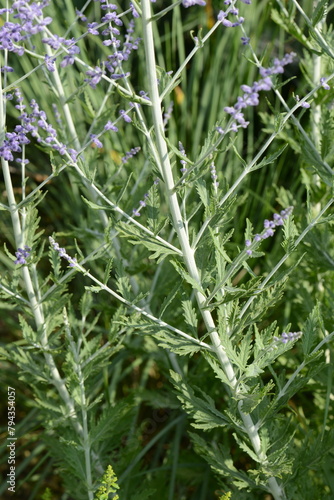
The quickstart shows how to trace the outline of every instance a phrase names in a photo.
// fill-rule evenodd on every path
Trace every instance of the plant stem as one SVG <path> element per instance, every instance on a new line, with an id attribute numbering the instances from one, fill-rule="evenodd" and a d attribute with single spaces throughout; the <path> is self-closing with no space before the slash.
<path id="1" fill-rule="evenodd" d="M 146 71 L 149 83 L 149 94 L 151 98 L 153 121 L 160 164 L 166 188 L 166 193 L 173 223 L 181 248 L 185 265 L 191 278 L 196 281 L 201 289 L 201 281 L 193 250 L 189 241 L 185 225 L 183 221 L 175 187 L 167 146 L 164 136 L 163 117 L 158 89 L 152 25 L 150 21 L 151 17 L 150 0 L 142 0 L 141 4 L 142 10 L 143 35 L 146 59 Z M 212 343 L 213 349 L 229 381 L 231 387 L 237 393 L 237 379 L 232 365 L 221 342 L 210 311 L 203 308 L 206 301 L 205 295 L 196 288 L 194 292 L 201 313 Z M 242 401 L 239 405 L 239 412 L 252 445 L 261 462 L 265 462 L 267 458 L 261 447 L 260 438 L 250 415 L 246 415 L 242 410 Z M 276 500 L 283 500 L 285 496 L 283 490 L 278 484 L 275 478 L 269 478 L 268 483 L 268 488 Z"/>

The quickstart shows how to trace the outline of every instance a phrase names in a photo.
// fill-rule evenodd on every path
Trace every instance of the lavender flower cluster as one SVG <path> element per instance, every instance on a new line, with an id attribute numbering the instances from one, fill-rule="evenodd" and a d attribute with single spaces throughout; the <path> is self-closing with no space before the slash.
<path id="1" fill-rule="evenodd" d="M 28 113 L 25 111 L 26 107 L 23 103 L 23 99 L 19 89 L 15 89 L 15 94 L 18 104 L 15 106 L 21 113 L 19 117 L 21 124 L 15 126 L 14 132 L 7 132 L 0 150 L 0 157 L 7 161 L 14 161 L 13 153 L 22 153 L 22 146 L 30 143 L 29 134 L 34 137 L 37 137 L 37 141 L 46 145 L 57 151 L 62 155 L 68 153 L 74 162 L 76 160 L 78 152 L 73 149 L 69 148 L 58 140 L 56 131 L 47 121 L 46 113 L 38 108 L 40 107 L 35 100 L 31 100 L 30 105 L 32 112 Z M 27 159 L 15 158 L 20 162 L 28 163 Z M 40 130 L 43 130 L 46 135 L 43 139 L 40 135 Z"/>
<path id="2" fill-rule="evenodd" d="M 206 1 L 204 0 L 182 0 L 182 5 L 186 8 L 190 7 L 195 5 L 204 6 L 206 5 Z M 245 4 L 251 4 L 251 0 L 240 0 Z M 232 2 L 232 0 L 225 0 L 224 3 L 226 5 L 230 5 Z M 151 0 L 151 2 L 155 2 L 155 0 Z"/>
<path id="3" fill-rule="evenodd" d="M 71 267 L 75 267 L 77 264 L 77 260 L 68 255 L 65 249 L 65 248 L 60 247 L 58 243 L 51 237 L 49 237 L 49 241 L 53 249 L 57 251 L 61 257 L 65 259 L 69 262 L 69 266 Z"/>
<path id="4" fill-rule="evenodd" d="M 226 27 L 235 27 L 239 26 L 244 22 L 244 18 L 243 17 L 239 17 L 239 10 L 235 7 L 231 7 L 233 8 L 230 8 L 229 12 L 220 11 L 217 17 L 217 20 L 222 22 L 221 23 Z M 232 14 L 236 17 L 236 21 L 233 22 L 228 19 L 227 18 L 228 14 Z"/>
<path id="5" fill-rule="evenodd" d="M 102 43 L 106 46 L 112 46 L 113 51 L 101 65 L 87 71 L 86 74 L 89 77 L 85 80 L 94 89 L 105 73 L 105 69 L 110 73 L 109 77 L 115 80 L 129 76 L 129 73 L 125 73 L 122 68 L 122 63 L 128 60 L 132 51 L 137 50 L 141 39 L 139 38 L 134 39 L 133 35 L 135 24 L 133 18 L 129 23 L 126 33 L 125 40 L 121 49 L 121 42 L 119 38 L 120 34 L 120 30 L 116 26 L 120 27 L 124 24 L 115 12 L 110 12 L 101 18 L 101 22 L 108 22 L 108 27 L 102 30 L 101 34 L 107 38 Z M 88 23 L 88 32 L 92 35 L 100 35 L 97 22 Z M 109 10 L 115 10 L 118 6 L 111 4 L 102 4 L 100 8 L 108 7 Z M 132 13 L 133 17 L 139 17 L 136 11 L 132 5 Z"/>
<path id="6" fill-rule="evenodd" d="M 190 7 L 195 5 L 204 6 L 206 5 L 206 1 L 202 0 L 183 0 L 182 3 L 182 5 L 186 8 Z"/>
<path id="7" fill-rule="evenodd" d="M 182 174 L 182 175 L 186 173 L 187 171 L 187 166 L 186 168 L 187 163 L 186 160 L 181 159 L 180 162 L 182 166 L 180 170 L 180 171 Z M 180 140 L 178 146 L 181 154 L 186 157 L 187 156 L 185 150 L 185 149 L 181 141 Z"/>
<path id="8" fill-rule="evenodd" d="M 29 246 L 25 245 L 23 249 L 22 248 L 18 248 L 18 249 L 15 253 L 15 255 L 17 258 L 14 263 L 17 264 L 25 264 L 27 263 L 26 260 L 30 255 L 31 249 Z"/>
<path id="9" fill-rule="evenodd" d="M 142 208 L 146 207 L 146 201 L 149 196 L 149 194 L 147 193 L 144 194 L 144 199 L 139 201 L 139 207 L 137 209 L 133 209 L 133 216 L 138 217 L 140 216 L 140 212 Z"/>
<path id="10" fill-rule="evenodd" d="M 247 248 L 246 253 L 250 256 L 252 255 L 252 251 L 249 247 L 255 242 L 258 242 L 273 236 L 275 232 L 275 227 L 283 225 L 285 220 L 290 216 L 293 210 L 293 206 L 290 206 L 278 213 L 274 213 L 272 220 L 264 219 L 264 232 L 255 235 L 254 238 L 253 242 L 250 239 L 246 239 L 245 244 Z"/>
<path id="11" fill-rule="evenodd" d="M 244 113 L 240 111 L 250 106 L 257 106 L 259 103 L 259 91 L 263 90 L 267 91 L 271 90 L 273 84 L 270 76 L 284 72 L 284 66 L 291 63 L 296 55 L 296 54 L 292 52 L 286 55 L 281 60 L 275 57 L 273 66 L 269 68 L 260 67 L 260 74 L 263 78 L 258 81 L 255 81 L 252 86 L 245 85 L 241 85 L 241 89 L 244 93 L 243 95 L 238 97 L 237 102 L 234 106 L 228 106 L 224 108 L 224 111 L 232 117 L 233 121 L 229 129 L 235 132 L 241 127 L 246 129 L 249 124 L 249 122 L 245 120 Z M 227 133 L 220 127 L 217 127 L 217 131 L 221 134 Z"/>
<path id="12" fill-rule="evenodd" d="M 0 150 L 0 157 L 7 161 L 14 161 L 14 154 L 18 153 L 22 153 L 22 147 L 30 143 L 29 135 L 36 137 L 38 142 L 46 146 L 50 147 L 61 155 L 68 154 L 73 162 L 76 162 L 79 152 L 74 149 L 69 147 L 58 140 L 57 133 L 53 126 L 48 123 L 46 113 L 39 108 L 39 106 L 35 100 L 31 100 L 30 105 L 32 112 L 27 114 L 26 110 L 26 106 L 23 102 L 23 98 L 18 87 L 15 91 L 15 97 L 18 104 L 14 106 L 22 113 L 18 116 L 22 124 L 15 126 L 14 132 L 7 132 Z M 117 132 L 118 129 L 114 122 L 108 121 L 105 125 L 103 131 L 99 134 L 90 134 L 91 142 L 97 147 L 102 148 L 103 146 L 99 138 L 104 132 L 109 131 Z M 116 121 L 123 119 L 128 123 L 132 121 L 127 113 L 132 110 L 133 104 L 128 111 L 120 110 L 120 116 Z M 16 157 L 16 161 L 27 164 L 30 160 Z M 130 153 L 127 153 L 127 159 L 131 157 L 138 151 L 135 147 Z M 56 121 L 59 122 L 59 114 L 56 109 L 55 116 Z"/>
<path id="13" fill-rule="evenodd" d="M 101 35 L 107 38 L 102 43 L 106 46 L 112 45 L 114 51 L 97 67 L 88 69 L 86 82 L 94 88 L 101 79 L 107 69 L 111 78 L 118 79 L 129 75 L 121 69 L 122 62 L 128 60 L 132 51 L 137 50 L 140 39 L 134 39 L 134 18 L 130 21 L 126 31 L 125 40 L 121 49 L 120 32 L 119 27 L 124 26 L 120 16 L 115 12 L 117 5 L 110 3 L 106 0 L 99 0 L 104 14 L 99 22 L 87 22 L 87 18 L 80 11 L 76 11 L 79 19 L 87 24 L 87 34 L 94 35 Z M 12 15 L 15 22 L 7 21 L 0 27 L 0 50 L 5 50 L 21 56 L 25 53 L 24 45 L 29 38 L 38 33 L 45 32 L 45 27 L 53 22 L 50 16 L 44 17 L 42 10 L 50 4 L 50 0 L 43 0 L 37 3 L 30 0 L 18 0 L 13 2 L 11 8 L 0 8 L 0 15 L 7 13 Z M 51 72 L 55 72 L 55 62 L 61 52 L 65 52 L 60 63 L 60 68 L 75 64 L 75 58 L 80 52 L 76 38 L 67 39 L 56 34 L 50 36 L 44 36 L 41 41 L 55 52 L 55 55 L 45 54 L 44 61 L 46 68 Z M 2 72 L 13 72 L 12 66 L 2 66 Z M 132 8 L 133 17 L 138 17 L 136 10 Z M 98 28 L 102 28 L 101 34 Z"/>
<path id="14" fill-rule="evenodd" d="M 300 330 L 296 332 L 282 332 L 282 333 L 279 337 L 275 336 L 273 337 L 273 341 L 271 345 L 268 350 L 269 353 L 275 349 L 277 349 L 279 344 L 287 344 L 290 342 L 297 340 L 301 338 L 303 334 Z"/>
<path id="15" fill-rule="evenodd" d="M 133 216 L 138 217 L 141 215 L 140 212 L 145 206 L 146 208 L 146 200 L 148 199 L 149 195 L 149 193 L 145 193 L 143 198 L 145 199 L 139 201 L 139 207 L 134 209 L 133 208 L 132 214 L 133 212 Z M 153 183 L 154 185 L 158 185 L 159 184 L 159 180 L 160 179 L 156 178 Z"/>
<path id="16" fill-rule="evenodd" d="M 26 0 L 15 0 L 10 8 L 0 8 L 0 15 L 7 13 L 10 14 L 14 14 L 14 18 L 20 22 L 13 22 L 7 21 L 1 26 L 0 33 L 0 50 L 6 50 L 15 53 L 20 56 L 24 55 L 25 50 L 21 43 L 25 43 L 31 36 L 43 31 L 52 21 L 52 17 L 47 17 L 43 18 L 43 10 L 50 2 L 50 0 L 43 0 L 39 2 L 35 2 L 31 3 Z"/>
<path id="17" fill-rule="evenodd" d="M 131 148 L 131 150 L 127 152 L 126 153 L 121 159 L 121 160 L 123 164 L 127 163 L 129 159 L 134 157 L 137 153 L 138 154 L 141 149 L 140 147 L 134 147 L 136 148 Z"/>
<path id="18" fill-rule="evenodd" d="M 219 185 L 218 176 L 217 177 L 216 167 L 213 161 L 210 165 L 210 170 L 211 178 L 213 182 L 213 185 L 214 189 L 217 189 Z"/>
<path id="19" fill-rule="evenodd" d="M 289 333 L 284 332 L 283 331 L 280 337 L 274 336 L 273 339 L 275 343 L 281 343 L 286 344 L 290 341 L 297 340 L 302 337 L 302 332 L 300 331 L 296 332 L 287 332 Z"/>

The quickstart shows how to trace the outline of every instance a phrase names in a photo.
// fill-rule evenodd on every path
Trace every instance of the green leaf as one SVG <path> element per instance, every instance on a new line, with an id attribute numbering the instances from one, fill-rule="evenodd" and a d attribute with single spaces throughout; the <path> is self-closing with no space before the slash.
<path id="1" fill-rule="evenodd" d="M 207 208 L 209 206 L 210 202 L 210 194 L 207 189 L 206 187 L 206 183 L 204 179 L 200 179 L 196 181 L 195 186 L 197 191 L 204 206 L 205 207 Z"/>
<path id="2" fill-rule="evenodd" d="M 258 384 L 248 392 L 241 393 L 237 394 L 239 395 L 242 401 L 242 411 L 246 414 L 250 414 L 263 400 L 268 394 L 270 392 L 274 389 L 275 385 L 271 380 L 263 387 L 261 389 L 259 384 Z"/>
<path id="3" fill-rule="evenodd" d="M 132 288 L 129 281 L 129 277 L 125 275 L 124 269 L 122 263 L 120 260 L 116 262 L 117 276 L 117 280 L 116 282 L 118 291 L 122 297 L 131 302 L 133 298 L 132 289 Z"/>
<path id="4" fill-rule="evenodd" d="M 266 156 L 262 159 L 260 163 L 256 163 L 251 169 L 250 171 L 258 170 L 259 169 L 267 165 L 275 162 L 284 151 L 287 147 L 287 144 L 284 145 L 284 146 L 280 148 L 274 153 L 267 157 Z"/>
<path id="5" fill-rule="evenodd" d="M 303 351 L 304 355 L 308 355 L 311 351 L 318 339 L 318 332 L 320 324 L 321 318 L 320 306 L 318 302 L 308 317 L 303 329 L 302 344 Z"/>
<path id="6" fill-rule="evenodd" d="M 176 270 L 184 280 L 190 284 L 193 288 L 194 289 L 204 294 L 203 290 L 199 282 L 198 282 L 187 273 L 179 262 L 173 259 L 171 262 L 175 268 Z"/>
<path id="7" fill-rule="evenodd" d="M 96 210 L 113 210 L 113 207 L 112 207 L 108 205 L 103 205 L 97 204 L 87 199 L 83 196 L 81 194 L 81 197 L 83 200 L 91 209 Z"/>
<path id="8" fill-rule="evenodd" d="M 174 146 L 168 138 L 164 136 L 165 137 L 163 137 L 169 147 L 178 158 L 182 160 L 186 161 L 186 163 L 190 165 L 194 165 L 194 162 L 193 162 L 186 156 L 182 154 L 176 146 Z"/>
<path id="9" fill-rule="evenodd" d="M 159 318 L 162 318 L 166 310 L 172 302 L 176 296 L 181 286 L 181 282 L 177 282 L 170 292 L 169 292 L 167 296 L 165 296 L 163 301 L 161 305 L 161 308 L 159 312 Z"/>
<path id="10" fill-rule="evenodd" d="M 192 306 L 192 301 L 190 300 L 185 300 L 183 301 L 182 302 L 182 306 L 184 313 L 184 317 L 186 322 L 190 327 L 193 333 L 193 334 L 197 335 L 197 325 L 198 321 L 196 313 L 196 311 Z"/>
<path id="11" fill-rule="evenodd" d="M 189 435 L 194 444 L 195 451 L 201 456 L 203 456 L 215 472 L 232 482 L 236 487 L 239 490 L 250 487 L 252 488 L 256 487 L 256 483 L 250 478 L 247 475 L 244 471 L 236 469 L 227 446 L 218 445 L 213 446 L 206 440 L 196 434 L 189 432 Z"/>
<path id="12" fill-rule="evenodd" d="M 227 425 L 228 419 L 220 412 L 216 408 L 213 399 L 198 388 L 194 388 L 201 393 L 202 398 L 197 397 L 194 392 L 193 388 L 189 386 L 183 378 L 178 374 L 170 370 L 171 377 L 176 389 L 176 395 L 181 402 L 184 409 L 195 421 L 192 425 L 196 428 L 206 430 Z"/>
<path id="13" fill-rule="evenodd" d="M 181 336 L 174 335 L 170 332 L 162 331 L 154 332 L 153 336 L 158 340 L 158 344 L 160 347 L 168 349 L 176 354 L 181 356 L 188 355 L 192 355 L 197 352 L 203 349 L 194 339 L 194 342 Z"/>
<path id="14" fill-rule="evenodd" d="M 261 460 L 256 454 L 245 442 L 240 439 L 239 438 L 236 433 L 233 433 L 233 436 L 237 443 L 239 447 L 249 455 L 252 459 L 258 463 L 261 463 Z"/>
<path id="15" fill-rule="evenodd" d="M 286 253 L 290 253 L 294 250 L 295 246 L 294 243 L 296 238 L 299 234 L 299 233 L 293 219 L 293 216 L 289 216 L 287 220 L 284 223 L 283 230 L 284 236 L 284 240 L 282 243 L 282 245 Z"/>
<path id="16" fill-rule="evenodd" d="M 332 170 L 323 160 L 319 153 L 312 144 L 308 144 L 310 143 L 301 137 L 300 138 L 301 152 L 306 162 L 313 167 L 315 171 L 320 177 L 328 186 L 332 186 L 332 181 L 333 175 Z"/>
<path id="17" fill-rule="evenodd" d="M 312 21 L 312 25 L 315 26 L 325 18 L 327 14 L 328 6 L 328 0 L 321 0 L 316 3 L 314 8 L 311 10 L 313 10 L 311 20 Z"/>
<path id="18" fill-rule="evenodd" d="M 148 195 L 145 200 L 146 206 L 146 210 L 148 226 L 151 231 L 155 234 L 162 230 L 162 226 L 166 223 L 163 221 L 159 222 L 159 217 L 161 213 L 160 204 L 160 196 L 158 187 L 154 183 L 150 189 L 149 188 Z"/>
<path id="19" fill-rule="evenodd" d="M 122 199 L 127 189 L 131 179 L 132 179 L 133 172 L 130 172 L 130 173 L 127 177 L 125 182 L 120 192 L 117 197 L 117 199 L 115 205 L 119 206 L 120 202 Z"/>
<path id="20" fill-rule="evenodd" d="M 156 66 L 157 76 L 159 83 L 159 94 L 161 95 L 170 83 L 172 79 L 172 76 L 165 71 L 162 67 Z M 169 89 L 169 91 L 164 97 L 165 100 L 166 96 L 170 94 L 174 88 L 178 86 L 181 80 L 180 76 L 173 84 Z"/>
<path id="21" fill-rule="evenodd" d="M 154 239 L 154 237 L 150 237 L 147 233 L 142 233 L 139 229 L 124 223 L 120 222 L 116 225 L 121 237 L 127 237 L 129 242 L 135 245 L 143 245 L 149 250 L 154 253 L 149 256 L 150 259 L 157 259 L 158 263 L 162 261 L 166 256 L 171 255 L 179 255 L 175 251 L 158 240 Z"/>
<path id="22" fill-rule="evenodd" d="M 108 280 L 110 279 L 110 275 L 112 270 L 113 262 L 113 258 L 109 258 L 111 259 L 108 259 L 107 264 L 105 268 L 103 280 L 103 284 L 107 284 Z"/>
<path id="23" fill-rule="evenodd" d="M 310 50 L 314 49 L 313 48 L 308 39 L 303 33 L 299 26 L 294 20 L 291 14 L 286 15 L 283 11 L 280 12 L 275 9 L 271 9 L 271 16 L 273 21 L 284 29 L 288 33 L 298 40 L 302 44 Z"/>

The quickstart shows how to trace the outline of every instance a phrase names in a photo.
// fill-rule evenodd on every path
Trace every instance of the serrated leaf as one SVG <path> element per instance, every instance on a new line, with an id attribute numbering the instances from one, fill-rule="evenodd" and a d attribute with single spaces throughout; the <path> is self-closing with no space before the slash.
<path id="1" fill-rule="evenodd" d="M 327 185 L 332 186 L 332 179 L 333 175 L 332 170 L 323 160 L 318 152 L 313 145 L 310 145 L 307 141 L 300 138 L 301 152 L 306 162 L 313 167 L 316 172 L 320 177 Z"/>
<path id="2" fill-rule="evenodd" d="M 106 408 L 96 424 L 92 426 L 90 433 L 92 443 L 97 443 L 103 441 L 109 437 L 115 436 L 124 433 L 131 424 L 131 419 L 130 415 L 134 403 L 132 399 L 126 398 L 122 400 L 119 400 L 115 406 Z M 109 425 L 111 421 L 114 425 Z"/>
<path id="3" fill-rule="evenodd" d="M 154 332 L 153 336 L 158 340 L 158 345 L 171 351 L 181 356 L 186 355 L 191 355 L 203 349 L 194 339 L 194 342 L 183 337 L 174 335 L 170 332 L 166 333 L 165 331 Z"/>
<path id="4" fill-rule="evenodd" d="M 159 312 L 159 318 L 162 318 L 166 310 L 171 303 L 174 299 L 176 297 L 177 293 L 181 286 L 181 284 L 182 283 L 178 282 L 176 284 L 164 299 L 161 305 L 161 308 Z"/>
<path id="5" fill-rule="evenodd" d="M 279 156 L 283 153 L 287 146 L 287 144 L 285 144 L 285 145 L 276 151 L 276 152 L 266 158 L 266 155 L 260 163 L 256 163 L 250 170 L 251 171 L 257 170 L 267 165 L 275 162 Z"/>
<path id="6" fill-rule="evenodd" d="M 233 433 L 233 436 L 237 443 L 239 447 L 249 455 L 255 462 L 260 463 L 261 463 L 261 460 L 256 454 L 245 442 L 240 439 L 239 438 L 236 433 Z"/>
<path id="7" fill-rule="evenodd" d="M 236 469 L 230 456 L 230 452 L 227 448 L 220 445 L 214 447 L 205 440 L 196 434 L 189 432 L 189 435 L 194 444 L 195 451 L 206 459 L 214 471 L 215 471 L 222 476 L 225 477 L 235 485 L 237 489 L 242 489 L 248 487 L 254 488 L 256 484 L 244 471 Z"/>
<path id="8" fill-rule="evenodd" d="M 199 179 L 195 184 L 196 189 L 203 204 L 206 209 L 209 206 L 210 202 L 210 195 L 206 187 L 206 183 L 204 179 Z"/>
<path id="9" fill-rule="evenodd" d="M 108 259 L 107 265 L 106 265 L 104 273 L 103 282 L 104 284 L 108 284 L 107 283 L 110 278 L 110 275 L 112 270 L 113 262 L 113 258 L 109 258 L 111 259 Z"/>
<path id="10" fill-rule="evenodd" d="M 184 409 L 195 421 L 192 425 L 196 428 L 206 430 L 227 425 L 228 419 L 220 412 L 215 407 L 213 399 L 198 388 L 194 388 L 202 394 L 202 399 L 195 395 L 193 388 L 189 386 L 183 378 L 178 374 L 170 370 L 170 372 L 176 391 L 176 395 L 181 402 Z"/>
<path id="11" fill-rule="evenodd" d="M 160 197 L 159 193 L 158 188 L 154 183 L 149 190 L 146 196 L 146 201 L 145 199 L 146 206 L 147 220 L 149 229 L 156 235 L 162 228 L 165 222 L 163 220 L 159 225 L 159 215 L 161 214 L 160 205 Z"/>
<path id="12" fill-rule="evenodd" d="M 284 250 L 288 253 L 292 252 L 295 248 L 294 243 L 296 238 L 299 234 L 296 226 L 293 219 L 293 216 L 290 216 L 284 223 L 283 230 L 284 236 L 284 240 L 282 243 Z"/>
<path id="13" fill-rule="evenodd" d="M 247 393 L 240 394 L 240 398 L 242 399 L 242 411 L 246 414 L 250 414 L 263 400 L 268 394 L 268 393 L 274 389 L 275 385 L 272 381 L 269 381 L 264 387 L 260 388 L 259 384 L 255 386 L 252 390 Z M 238 396 L 239 398 L 239 393 Z"/>
<path id="14" fill-rule="evenodd" d="M 281 12 L 275 9 L 271 9 L 271 16 L 273 21 L 284 29 L 288 33 L 294 36 L 299 42 L 305 46 L 310 50 L 314 49 L 313 48 L 308 39 L 303 33 L 299 26 L 293 19 L 291 15 L 285 15 L 282 10 Z"/>
<path id="15" fill-rule="evenodd" d="M 166 256 L 171 255 L 177 255 L 177 252 L 150 236 L 146 233 L 141 232 L 136 228 L 124 223 L 120 222 L 116 225 L 121 237 L 127 237 L 129 242 L 135 245 L 142 245 L 154 253 L 149 256 L 150 259 L 157 259 L 158 263 L 162 261 Z"/>
<path id="16" fill-rule="evenodd" d="M 228 386 L 232 388 L 232 386 L 228 378 L 225 373 L 221 367 L 213 357 L 211 353 L 206 352 L 202 352 L 203 357 L 205 358 L 213 370 L 215 374 L 216 378 L 217 378 L 221 381 Z"/>
<path id="17" fill-rule="evenodd" d="M 327 14 L 328 4 L 328 0 L 321 0 L 316 3 L 312 13 L 311 22 L 312 20 L 312 25 L 315 26 L 325 18 Z"/>
<path id="18" fill-rule="evenodd" d="M 204 294 L 203 290 L 199 282 L 198 282 L 188 274 L 178 262 L 174 260 L 170 260 L 176 270 L 184 280 L 188 282 L 194 289 Z"/>
<path id="19" fill-rule="evenodd" d="M 92 102 L 86 89 L 84 91 L 84 96 L 86 107 L 86 112 L 87 110 L 89 114 L 92 119 L 96 116 L 96 111 L 93 106 Z"/>
<path id="20" fill-rule="evenodd" d="M 183 300 L 182 302 L 182 306 L 184 313 L 184 317 L 186 322 L 191 328 L 194 334 L 197 334 L 197 325 L 198 321 L 196 313 L 196 310 L 193 308 L 192 303 L 190 300 Z"/>
<path id="21" fill-rule="evenodd" d="M 318 303 L 309 315 L 303 329 L 302 344 L 303 351 L 304 355 L 308 355 L 311 351 L 311 350 L 315 343 L 318 339 L 317 331 L 319 328 L 321 314 L 320 313 L 320 307 Z"/>

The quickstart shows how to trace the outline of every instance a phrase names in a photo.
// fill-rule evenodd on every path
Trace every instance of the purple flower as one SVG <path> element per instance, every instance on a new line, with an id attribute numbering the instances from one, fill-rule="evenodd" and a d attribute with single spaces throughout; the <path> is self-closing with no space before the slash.
<path id="1" fill-rule="evenodd" d="M 285 220 L 290 216 L 293 210 L 292 205 L 281 211 L 280 214 L 276 213 L 273 216 L 273 220 L 264 219 L 264 225 L 263 223 L 265 231 L 260 234 L 256 234 L 253 241 L 258 242 L 273 236 L 275 232 L 275 228 L 283 225 Z M 247 249 L 246 252 L 249 256 L 253 253 L 249 248 L 252 244 L 252 240 L 248 239 L 244 242 Z"/>
<path id="2" fill-rule="evenodd" d="M 102 143 L 98 138 L 96 134 L 91 134 L 90 136 L 92 140 L 92 144 L 93 144 L 98 148 L 103 148 L 103 144 Z"/>
<path id="3" fill-rule="evenodd" d="M 15 255 L 17 258 L 14 263 L 17 264 L 25 264 L 27 263 L 26 260 L 30 255 L 31 249 L 29 246 L 25 245 L 24 249 L 20 248 L 19 247 L 16 253 L 15 251 Z"/>
<path id="4" fill-rule="evenodd" d="M 182 0 L 182 5 L 186 8 L 196 5 L 203 6 L 207 5 L 205 4 L 207 3 L 203 0 Z"/>
<path id="5" fill-rule="evenodd" d="M 93 35 L 99 35 L 99 32 L 96 28 L 97 25 L 98 27 L 98 23 L 97 22 L 87 23 L 88 31 L 87 29 L 88 33 L 89 33 Z"/>
<path id="6" fill-rule="evenodd" d="M 15 70 L 12 67 L 8 66 L 4 66 L 1 68 L 1 72 L 5 73 L 9 72 L 13 72 Z"/>
<path id="7" fill-rule="evenodd" d="M 182 166 L 182 168 L 180 170 L 182 174 L 185 174 L 187 172 L 187 168 L 186 167 L 187 163 L 186 160 L 181 159 L 180 162 Z M 179 141 L 178 147 L 179 145 L 179 150 L 183 156 L 187 156 L 185 150 L 181 141 Z"/>
<path id="8" fill-rule="evenodd" d="M 48 45 L 55 50 L 59 49 L 61 46 L 61 45 L 65 43 L 65 38 L 61 37 L 57 36 L 59 35 L 54 34 L 52 38 L 44 38 L 43 37 L 42 42 Z"/>
<path id="9" fill-rule="evenodd" d="M 96 66 L 94 70 L 88 70 L 86 73 L 86 75 L 90 78 L 84 80 L 89 83 L 89 84 L 94 90 L 96 87 L 96 86 L 100 81 L 102 77 L 103 73 L 102 69 L 97 66 Z"/>
<path id="10" fill-rule="evenodd" d="M 46 54 L 45 57 L 45 63 L 46 67 L 50 72 L 54 72 L 55 71 L 55 67 L 54 64 L 56 59 L 51 57 Z"/>
<path id="11" fill-rule="evenodd" d="M 242 17 L 238 18 L 239 10 L 234 7 L 232 7 L 228 12 L 220 11 L 217 17 L 217 20 L 221 22 L 225 27 L 236 27 L 240 25 L 244 22 L 244 18 Z M 227 14 L 235 15 L 233 16 L 237 17 L 237 21 L 233 22 L 227 19 Z"/>
<path id="12" fill-rule="evenodd" d="M 115 12 L 109 13 L 108 13 L 103 17 L 102 17 L 101 21 L 104 22 L 111 22 L 111 21 L 115 23 L 116 25 L 121 26 L 123 25 L 123 22 L 120 20 Z"/>
<path id="13" fill-rule="evenodd" d="M 141 149 L 140 147 L 137 147 L 133 148 L 124 155 L 121 160 L 124 165 L 128 160 L 136 155 Z"/>
<path id="14" fill-rule="evenodd" d="M 49 241 L 51 245 L 51 247 L 59 253 L 60 257 L 64 258 L 65 259 L 69 262 L 69 266 L 71 267 L 75 267 L 77 263 L 77 260 L 68 255 L 65 249 L 66 248 L 61 248 L 57 242 L 51 237 L 49 237 Z"/>
<path id="15" fill-rule="evenodd" d="M 130 4 L 130 8 L 133 16 L 134 18 L 138 18 L 140 17 L 133 4 L 132 5 L 132 1 Z"/>
<path id="16" fill-rule="evenodd" d="M 104 127 L 104 128 L 106 131 L 111 130 L 115 132 L 119 131 L 118 130 L 118 128 L 110 121 L 108 121 Z"/>
<path id="17" fill-rule="evenodd" d="M 216 168 L 214 162 L 212 162 L 210 166 L 211 178 L 213 182 L 213 185 L 214 189 L 217 189 L 219 185 L 217 173 L 216 175 Z"/>
<path id="18" fill-rule="evenodd" d="M 234 106 L 228 106 L 224 108 L 225 112 L 231 115 L 233 120 L 229 130 L 236 132 L 240 127 L 245 128 L 248 126 L 249 122 L 245 120 L 244 115 L 240 110 L 245 109 L 249 106 L 257 106 L 259 103 L 259 91 L 262 90 L 269 91 L 273 86 L 270 75 L 280 73 L 283 67 L 291 62 L 295 56 L 294 52 L 285 55 L 282 60 L 274 59 L 274 65 L 270 68 L 260 68 L 260 72 L 263 77 L 261 80 L 254 82 L 252 86 L 242 84 L 241 89 L 244 93 L 243 95 L 238 97 Z M 218 15 L 218 20 L 225 21 L 226 13 L 222 11 Z M 223 133 L 220 126 L 216 129 L 219 133 Z"/>
<path id="19" fill-rule="evenodd" d="M 273 344 L 272 348 L 277 348 L 277 344 L 281 343 L 286 344 L 292 341 L 297 340 L 302 337 L 302 332 L 300 331 L 296 331 L 298 332 L 282 332 L 281 336 L 278 337 L 276 336 L 273 337 Z"/>
<path id="20" fill-rule="evenodd" d="M 132 120 L 124 110 L 120 110 L 119 113 L 124 120 L 125 122 L 130 123 L 132 122 Z"/>
<path id="21" fill-rule="evenodd" d="M 75 10 L 76 14 L 81 21 L 85 22 L 87 21 L 87 17 L 80 11 L 76 8 Z"/>
<path id="22" fill-rule="evenodd" d="M 15 126 L 14 132 L 7 132 L 0 150 L 0 154 L 6 161 L 14 161 L 13 153 L 20 153 L 22 150 L 21 146 L 30 143 L 29 135 L 36 137 L 38 142 L 48 146 L 57 151 L 62 155 L 68 153 L 74 162 L 78 153 L 74 150 L 59 142 L 57 138 L 57 132 L 47 121 L 47 117 L 45 112 L 41 110 L 35 100 L 30 101 L 30 106 L 32 110 L 30 114 L 26 112 L 22 97 L 17 88 L 15 92 L 16 99 L 18 103 L 16 107 L 21 113 L 19 117 L 21 124 Z M 22 159 L 17 159 L 17 161 L 22 162 Z"/>
<path id="23" fill-rule="evenodd" d="M 330 86 L 326 83 L 326 79 L 327 78 L 324 77 L 320 78 L 320 82 L 322 86 L 325 90 L 330 90 Z"/>
<path id="24" fill-rule="evenodd" d="M 245 242 L 245 246 L 248 247 L 250 247 L 252 243 L 251 240 L 247 239 Z M 252 250 L 248 248 L 246 251 L 246 252 L 250 257 L 252 254 Z"/>

